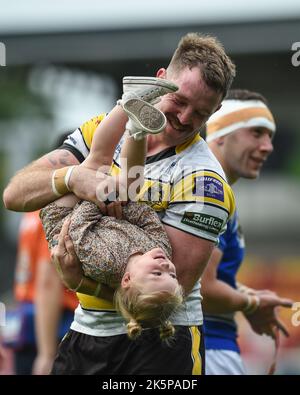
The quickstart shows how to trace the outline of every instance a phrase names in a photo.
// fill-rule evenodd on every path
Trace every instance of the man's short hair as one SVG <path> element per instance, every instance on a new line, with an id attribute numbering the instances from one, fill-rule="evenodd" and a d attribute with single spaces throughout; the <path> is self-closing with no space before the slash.
<path id="1" fill-rule="evenodd" d="M 235 66 L 232 61 L 226 53 L 223 46 L 217 38 L 211 36 L 198 33 L 189 33 L 181 39 L 168 67 L 169 72 L 179 72 L 186 67 L 192 68 L 197 67 L 201 70 L 202 76 L 206 84 L 218 92 L 222 93 L 222 97 L 225 97 L 235 75 Z"/>
<path id="2" fill-rule="evenodd" d="M 268 105 L 268 101 L 267 100 L 262 94 L 244 89 L 231 89 L 233 90 L 229 90 L 227 95 L 226 96 L 225 100 L 239 100 L 243 101 L 254 100 L 258 100 L 262 102 L 267 105 Z"/>

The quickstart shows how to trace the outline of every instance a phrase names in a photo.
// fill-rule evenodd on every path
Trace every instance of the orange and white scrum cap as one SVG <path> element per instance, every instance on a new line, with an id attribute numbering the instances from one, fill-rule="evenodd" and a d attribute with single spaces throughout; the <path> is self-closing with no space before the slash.
<path id="1" fill-rule="evenodd" d="M 226 135 L 233 132 L 237 129 L 251 127 L 263 127 L 269 129 L 274 135 L 276 128 L 274 118 L 268 107 L 260 100 L 233 100 L 224 100 L 220 109 L 213 114 L 212 115 L 207 122 L 206 127 L 206 141 L 209 142 L 215 139 Z"/>

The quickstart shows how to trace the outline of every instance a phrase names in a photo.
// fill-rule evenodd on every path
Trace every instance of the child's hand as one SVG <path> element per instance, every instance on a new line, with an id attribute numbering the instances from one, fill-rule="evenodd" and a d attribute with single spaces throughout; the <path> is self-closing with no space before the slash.
<path id="1" fill-rule="evenodd" d="M 82 165 L 78 165 L 73 171 L 70 178 L 69 182 L 69 186 L 71 190 L 78 198 L 82 200 L 86 200 L 94 203 L 98 206 L 103 215 L 107 215 L 107 207 L 105 203 L 104 203 L 108 194 L 102 193 L 106 188 L 112 188 L 112 178 L 104 173 L 86 167 Z"/>
<path id="2" fill-rule="evenodd" d="M 78 258 L 74 249 L 73 243 L 68 235 L 68 231 L 70 220 L 66 219 L 62 227 L 61 231 L 59 235 L 57 245 L 51 249 L 51 258 L 62 281 L 68 289 L 72 289 L 76 288 L 80 282 L 83 276 L 83 272 L 81 264 Z"/>
<path id="3" fill-rule="evenodd" d="M 124 204 L 125 203 L 117 200 L 108 204 L 107 205 L 107 215 L 113 217 L 114 217 L 117 219 L 122 219 L 123 217 L 122 207 Z"/>

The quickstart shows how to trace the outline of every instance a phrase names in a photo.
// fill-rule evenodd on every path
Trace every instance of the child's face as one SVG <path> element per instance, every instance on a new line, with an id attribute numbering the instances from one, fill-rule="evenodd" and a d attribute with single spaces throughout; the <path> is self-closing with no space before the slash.
<path id="1" fill-rule="evenodd" d="M 142 255 L 136 255 L 129 263 L 122 280 L 122 286 L 125 288 L 133 285 L 138 287 L 143 293 L 149 293 L 164 290 L 173 293 L 178 286 L 178 282 L 176 276 L 176 270 L 174 265 L 166 256 L 163 250 L 159 248 L 155 248 Z"/>

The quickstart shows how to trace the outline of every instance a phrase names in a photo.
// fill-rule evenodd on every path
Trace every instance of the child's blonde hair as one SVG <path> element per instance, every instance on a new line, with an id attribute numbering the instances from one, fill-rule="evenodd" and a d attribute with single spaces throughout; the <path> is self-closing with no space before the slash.
<path id="1" fill-rule="evenodd" d="M 127 289 L 120 287 L 115 291 L 115 304 L 117 309 L 128 323 L 127 328 L 129 338 L 135 339 L 141 334 L 143 327 L 160 327 L 160 339 L 165 340 L 173 336 L 175 332 L 175 330 L 172 324 L 168 319 L 173 312 L 182 304 L 183 298 L 182 286 L 178 285 L 173 293 L 166 291 L 158 291 L 144 295 L 138 288 L 134 287 Z"/>

